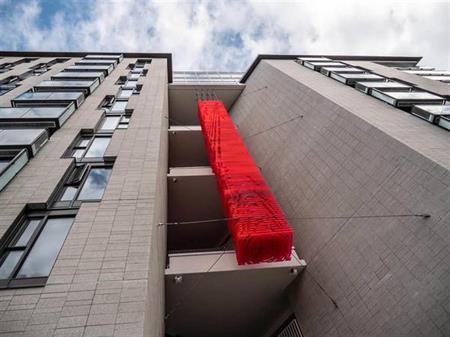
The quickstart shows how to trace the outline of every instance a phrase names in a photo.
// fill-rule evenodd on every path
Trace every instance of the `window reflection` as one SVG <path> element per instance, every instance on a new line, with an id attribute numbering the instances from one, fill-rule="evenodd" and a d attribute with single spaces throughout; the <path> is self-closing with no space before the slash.
<path id="1" fill-rule="evenodd" d="M 105 189 L 111 172 L 111 168 L 93 168 L 89 173 L 88 177 L 85 182 L 78 197 L 78 200 L 98 200 L 102 198 Z"/>
<path id="2" fill-rule="evenodd" d="M 15 244 L 14 247 L 26 246 L 29 241 L 29 240 L 36 229 L 41 220 L 39 219 L 33 219 L 28 222 L 28 224 L 23 232 Z"/>
<path id="3" fill-rule="evenodd" d="M 16 278 L 43 277 L 48 276 L 51 270 L 64 241 L 74 220 L 73 216 L 64 218 L 49 218 L 43 229 L 18 273 Z"/>
<path id="4" fill-rule="evenodd" d="M 114 130 L 117 126 L 120 120 L 120 116 L 108 116 L 106 117 L 105 117 L 103 122 L 100 128 L 102 130 Z"/>
<path id="5" fill-rule="evenodd" d="M 22 251 L 9 251 L 3 263 L 0 268 L 0 279 L 5 279 L 9 277 L 19 260 L 23 253 Z"/>
<path id="6" fill-rule="evenodd" d="M 95 137 L 85 156 L 86 157 L 94 158 L 98 158 L 103 156 L 109 143 L 111 138 L 109 137 Z"/>

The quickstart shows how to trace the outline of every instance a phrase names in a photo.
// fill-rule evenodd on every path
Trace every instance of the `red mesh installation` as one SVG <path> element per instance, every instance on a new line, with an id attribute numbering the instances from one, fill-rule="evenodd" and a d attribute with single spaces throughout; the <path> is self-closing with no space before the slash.
<path id="1" fill-rule="evenodd" d="M 247 151 L 224 106 L 221 101 L 198 101 L 199 118 L 211 166 L 215 174 L 226 217 L 232 219 L 227 221 L 236 252 L 238 264 L 252 264 L 257 263 L 290 260 L 293 233 L 276 201 L 270 191 L 258 169 Z"/>

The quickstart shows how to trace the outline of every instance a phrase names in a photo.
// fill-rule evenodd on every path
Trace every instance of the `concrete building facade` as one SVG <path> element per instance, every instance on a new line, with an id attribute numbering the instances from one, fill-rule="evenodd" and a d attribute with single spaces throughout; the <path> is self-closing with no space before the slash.
<path id="1" fill-rule="evenodd" d="M 172 72 L 171 54 L 129 53 L 40 53 L 0 52 L 0 165 L 0 250 L 0 336 L 267 336 L 450 336 L 450 112 L 446 103 L 450 95 L 445 73 L 418 66 L 419 57 L 260 55 L 239 80 L 236 73 Z M 223 101 L 240 135 L 295 232 L 292 261 L 240 266 L 236 263 L 214 177 L 205 151 L 196 105 L 198 99 L 217 99 Z"/>

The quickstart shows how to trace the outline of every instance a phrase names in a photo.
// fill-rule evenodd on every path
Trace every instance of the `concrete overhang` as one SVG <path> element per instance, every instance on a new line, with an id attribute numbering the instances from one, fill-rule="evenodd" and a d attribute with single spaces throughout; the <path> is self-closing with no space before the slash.
<path id="1" fill-rule="evenodd" d="M 217 99 L 223 102 L 228 111 L 245 88 L 245 85 L 241 84 L 169 84 L 169 91 L 170 125 L 199 125 L 197 114 L 197 101 L 199 98 L 208 99 Z"/>

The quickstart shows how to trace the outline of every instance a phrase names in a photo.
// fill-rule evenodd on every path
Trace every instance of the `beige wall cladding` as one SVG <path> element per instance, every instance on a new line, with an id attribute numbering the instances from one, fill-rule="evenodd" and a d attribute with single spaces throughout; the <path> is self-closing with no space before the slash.
<path id="1" fill-rule="evenodd" d="M 295 230 L 295 246 L 308 265 L 289 291 L 293 307 L 306 337 L 341 336 L 450 336 L 450 138 L 448 132 L 333 80 L 290 61 L 261 61 L 248 80 L 246 89 L 231 109 L 231 115 L 245 143 Z M 428 213 L 431 218 L 409 217 L 381 217 L 377 216 Z"/>
<path id="2" fill-rule="evenodd" d="M 35 85 L 45 80 L 50 80 L 51 77 L 67 67 L 74 64 L 80 58 L 73 58 L 63 63 L 59 63 L 52 65 L 50 70 L 38 76 L 31 76 L 21 81 L 21 85 L 4 95 L 0 96 L 0 106 L 6 106 L 10 107 L 10 100 L 14 98 L 20 94 L 30 89 Z M 55 57 L 51 58 L 47 57 L 45 58 L 37 58 L 37 60 L 26 63 L 22 63 L 13 67 L 13 69 L 4 73 L 0 74 L 0 80 L 12 76 L 18 76 L 29 71 L 31 67 L 41 63 L 47 63 L 55 59 Z M 16 62 L 22 58 L 14 58 Z"/>
<path id="3" fill-rule="evenodd" d="M 81 129 L 93 129 L 100 120 L 103 112 L 96 108 L 105 95 L 117 93 L 118 86 L 114 84 L 118 77 L 129 72 L 126 67 L 131 60 L 124 60 L 106 79 L 85 101 L 73 114 L 61 129 L 57 130 L 46 144 L 13 179 L 0 194 L 0 207 L 2 211 L 0 215 L 0 235 L 3 235 L 12 222 L 27 203 L 46 203 L 72 161 L 71 159 L 61 157 L 65 151 L 78 134 Z M 66 67 L 74 63 L 78 59 L 72 59 L 64 63 L 53 66 L 51 70 L 45 74 L 27 79 L 24 84 L 14 90 L 14 95 L 10 97 L 11 92 L 0 97 L 0 106 L 10 106 L 10 100 L 51 76 L 59 72 Z"/>
<path id="4" fill-rule="evenodd" d="M 166 207 L 165 186 L 165 175 L 167 168 L 167 108 L 167 65 L 165 59 L 154 59 L 152 63 L 146 66 L 149 74 L 139 80 L 143 85 L 141 94 L 131 97 L 129 107 L 135 108 L 128 129 L 116 130 L 105 155 L 117 157 L 102 201 L 82 204 L 45 287 L 26 289 L 0 290 L 0 336 L 82 336 L 86 337 L 101 336 L 128 337 L 163 336 L 163 305 L 164 231 L 154 224 L 165 220 Z M 46 202 L 51 193 L 70 163 L 70 159 L 59 158 L 82 128 L 93 128 L 100 120 L 103 112 L 96 108 L 105 95 L 115 95 L 120 86 L 114 84 L 119 77 L 129 74 L 128 64 L 137 60 L 125 58 L 112 73 L 72 116 L 62 128 L 54 133 L 49 142 L 12 181 L 0 195 L 0 228 L 3 233 L 27 202 Z"/>

